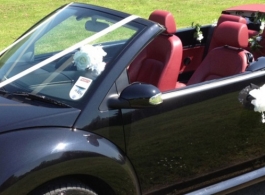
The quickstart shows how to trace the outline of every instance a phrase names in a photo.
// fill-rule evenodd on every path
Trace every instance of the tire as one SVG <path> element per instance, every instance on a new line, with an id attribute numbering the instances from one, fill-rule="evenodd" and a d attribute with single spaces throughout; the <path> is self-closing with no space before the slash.
<path id="1" fill-rule="evenodd" d="M 30 194 L 33 195 L 98 195 L 94 191 L 84 184 L 78 181 L 72 180 L 58 180 L 60 181 L 56 181 L 49 183 L 46 184 L 32 193 Z"/>

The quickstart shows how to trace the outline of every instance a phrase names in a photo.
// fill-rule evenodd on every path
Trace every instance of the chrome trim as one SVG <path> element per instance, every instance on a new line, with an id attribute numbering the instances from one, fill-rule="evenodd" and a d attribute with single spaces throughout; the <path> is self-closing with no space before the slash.
<path id="1" fill-rule="evenodd" d="M 149 100 L 149 103 L 153 105 L 158 105 L 162 103 L 163 102 L 162 95 L 160 92 L 158 95 L 157 93 L 154 97 L 153 95 Z"/>
<path id="2" fill-rule="evenodd" d="M 219 193 L 226 190 L 233 188 L 234 188 L 240 185 L 245 184 L 254 180 L 256 180 L 260 178 L 265 176 L 265 167 L 264 167 L 248 173 L 247 173 L 219 183 L 203 188 L 192 192 L 185 195 L 207 195 Z"/>
<path id="3" fill-rule="evenodd" d="M 219 81 L 207 83 L 205 84 L 202 83 L 201 85 L 192 87 L 188 87 L 186 90 L 184 86 L 183 90 L 181 87 L 179 90 L 167 92 L 163 94 L 162 95 L 162 99 L 165 100 L 185 95 L 191 94 L 197 92 L 203 91 L 218 87 L 230 84 L 231 83 L 239 82 L 247 79 L 254 78 L 260 76 L 265 75 L 265 71 L 261 70 L 263 71 L 251 72 L 249 74 L 245 74 L 240 76 L 234 76 L 231 78 L 224 79 Z M 264 84 L 265 82 L 265 77 L 264 79 Z"/>

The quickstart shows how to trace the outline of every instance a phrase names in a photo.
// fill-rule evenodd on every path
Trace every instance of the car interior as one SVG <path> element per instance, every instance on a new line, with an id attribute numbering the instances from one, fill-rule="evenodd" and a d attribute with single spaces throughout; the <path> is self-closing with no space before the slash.
<path id="1" fill-rule="evenodd" d="M 255 61 L 265 53 L 265 41 L 264 37 L 259 44 L 264 47 L 257 51 L 252 51 L 248 39 L 259 34 L 259 25 L 247 24 L 247 20 L 243 16 L 232 15 L 228 13 L 222 13 L 219 18 L 216 25 L 208 25 L 200 27 L 204 37 L 201 42 L 197 41 L 194 37 L 195 28 L 177 29 L 174 18 L 170 12 L 160 10 L 156 10 L 150 15 L 149 19 L 159 23 L 164 26 L 166 30 L 152 41 L 135 59 L 128 68 L 128 72 L 130 83 L 137 82 L 143 82 L 152 84 L 158 87 L 161 91 L 165 91 L 177 89 L 187 86 L 205 81 L 217 79 L 242 73 Z M 260 36 L 265 37 L 265 31 Z"/>
<path id="2" fill-rule="evenodd" d="M 136 58 L 129 66 L 128 71 L 130 82 L 143 82 L 152 84 L 158 87 L 162 91 L 171 90 L 169 89 L 175 88 L 176 82 L 179 74 L 181 63 L 183 48 L 180 38 L 175 35 L 176 29 L 176 25 L 173 16 L 170 12 L 159 10 L 157 10 L 150 14 L 149 20 L 157 22 L 166 27 L 166 29 L 163 33 L 159 35 L 146 47 L 141 52 Z"/>

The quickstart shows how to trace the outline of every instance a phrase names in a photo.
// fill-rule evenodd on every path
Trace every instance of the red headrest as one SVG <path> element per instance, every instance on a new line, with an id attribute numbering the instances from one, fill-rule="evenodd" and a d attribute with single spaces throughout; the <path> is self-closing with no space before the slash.
<path id="1" fill-rule="evenodd" d="M 218 21 L 217 25 L 218 25 L 225 21 L 230 21 L 237 22 L 245 24 L 247 24 L 247 23 L 246 19 L 240 16 L 226 14 L 222 14 L 219 18 Z"/>
<path id="2" fill-rule="evenodd" d="M 175 21 L 173 16 L 170 12 L 162 10 L 154 10 L 149 17 L 149 20 L 151 20 L 160 24 L 166 27 L 166 33 L 170 34 L 174 34 L 176 31 L 176 26 Z"/>
<path id="3" fill-rule="evenodd" d="M 213 35 L 215 40 L 218 41 L 218 45 L 226 45 L 235 47 L 240 48 L 244 48 L 248 46 L 248 37 L 249 39 L 248 30 L 246 24 L 244 24 L 236 22 L 226 21 L 227 22 L 223 22 L 218 26 L 217 26 Z"/>

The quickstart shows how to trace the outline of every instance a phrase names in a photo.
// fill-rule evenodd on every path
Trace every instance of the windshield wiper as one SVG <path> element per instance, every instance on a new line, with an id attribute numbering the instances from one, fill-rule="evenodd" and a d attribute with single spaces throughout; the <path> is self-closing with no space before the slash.
<path id="1" fill-rule="evenodd" d="M 34 94 L 29 93 L 25 92 L 17 92 L 15 93 L 9 94 L 12 96 L 17 96 L 24 97 L 28 100 L 36 100 L 47 103 L 66 108 L 68 108 L 72 107 L 62 102 L 49 98 L 45 96 Z M 0 92 L 1 94 L 1 90 Z"/>
<path id="2" fill-rule="evenodd" d="M 5 95 L 10 93 L 3 88 L 0 88 L 0 95 Z"/>

